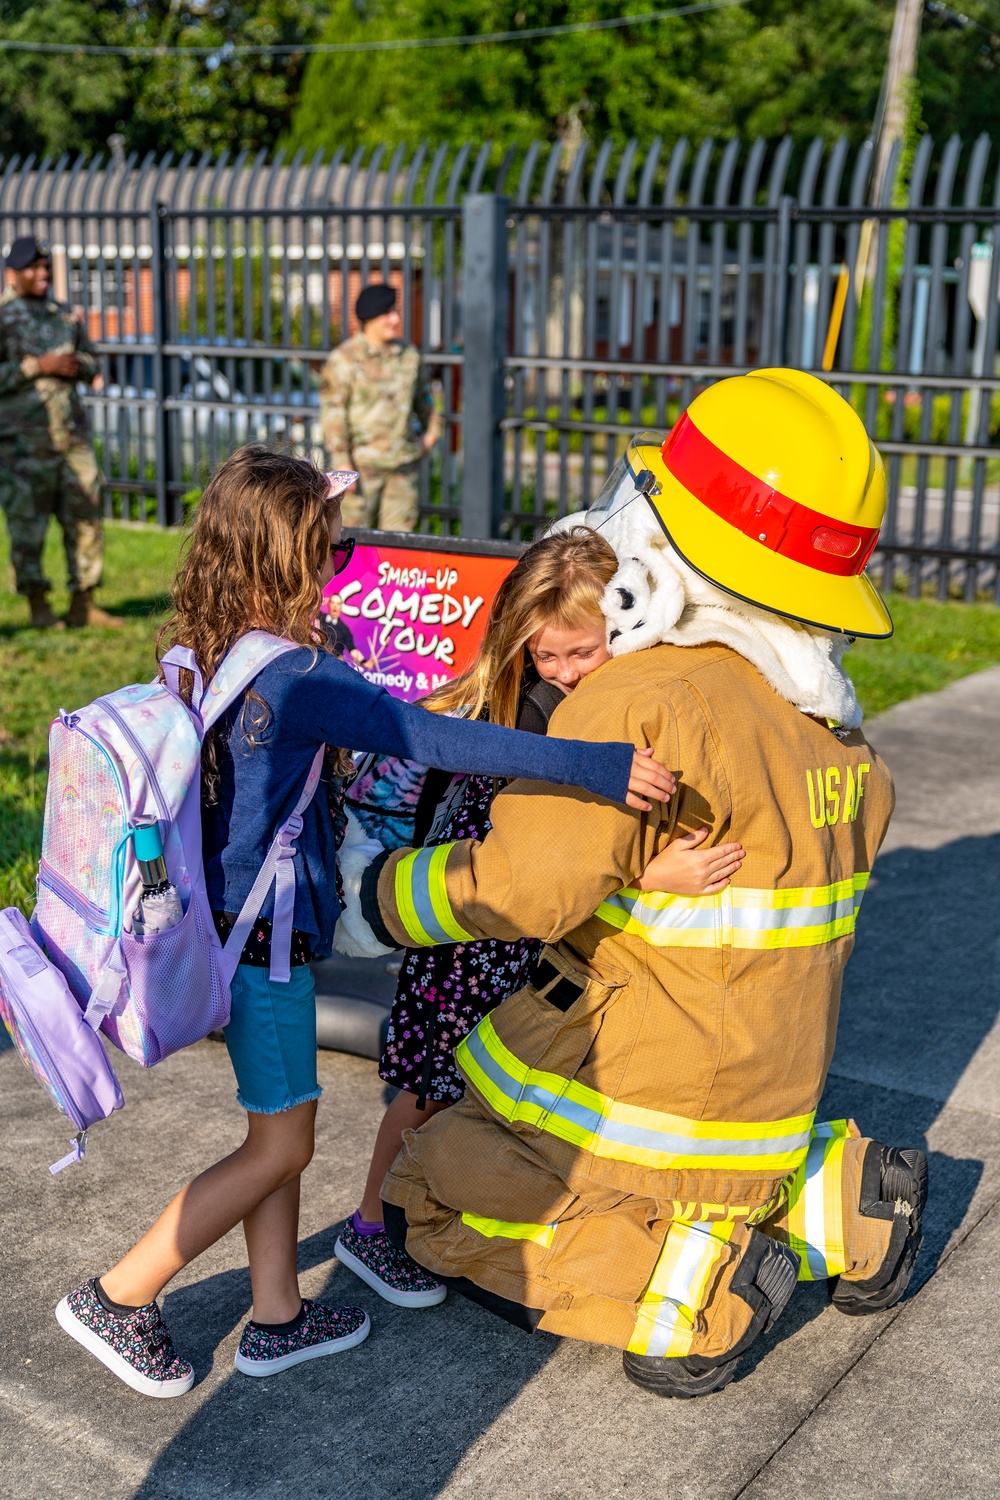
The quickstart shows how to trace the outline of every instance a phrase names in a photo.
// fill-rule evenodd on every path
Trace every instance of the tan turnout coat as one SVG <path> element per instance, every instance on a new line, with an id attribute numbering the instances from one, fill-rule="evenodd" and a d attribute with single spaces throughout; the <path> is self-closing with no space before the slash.
<path id="1" fill-rule="evenodd" d="M 378 880 L 383 922 L 402 945 L 430 938 L 545 938 L 550 981 L 523 990 L 493 1011 L 457 1049 L 468 1097 L 407 1138 L 382 1193 L 407 1212 L 408 1246 L 423 1265 L 542 1311 L 542 1328 L 627 1347 L 671 1223 L 714 1222 L 732 1225 L 736 1241 L 780 1202 L 783 1185 L 805 1158 L 813 1117 L 833 1051 L 843 970 L 852 947 L 855 913 L 892 810 L 890 775 L 859 730 L 840 737 L 783 700 L 748 661 L 725 646 L 662 646 L 610 661 L 582 683 L 553 716 L 550 734 L 652 745 L 657 759 L 678 773 L 679 791 L 672 803 L 645 816 L 586 793 L 521 780 L 496 798 L 486 840 L 391 855 Z M 718 896 L 691 898 L 639 893 L 632 883 L 668 838 L 705 825 L 710 844 L 739 840 L 747 857 L 732 886 Z"/>

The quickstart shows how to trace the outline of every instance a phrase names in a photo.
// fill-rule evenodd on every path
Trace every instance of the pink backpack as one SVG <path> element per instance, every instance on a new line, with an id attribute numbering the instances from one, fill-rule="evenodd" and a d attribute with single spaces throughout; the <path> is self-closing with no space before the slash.
<path id="1" fill-rule="evenodd" d="M 166 681 L 124 687 L 71 714 L 62 710 L 49 731 L 50 764 L 33 931 L 78 1004 L 87 1030 L 99 1030 L 145 1068 L 229 1022 L 230 984 L 246 940 L 273 883 L 275 887 L 271 979 L 288 982 L 294 898 L 294 842 L 322 771 L 323 749 L 318 750 L 296 807 L 276 833 L 258 876 L 224 948 L 218 938 L 207 899 L 202 859 L 200 767 L 203 736 L 267 665 L 296 645 L 263 632 L 250 632 L 236 643 L 205 690 L 191 650 L 175 646 L 163 659 Z M 143 887 L 131 843 L 136 824 L 158 822 L 169 879 L 179 892 L 184 917 L 167 931 L 138 936 L 130 926 Z M 14 961 L 3 970 L 3 1016 L 23 1058 L 31 1053 L 29 983 Z M 49 1093 L 72 1094 L 73 1059 L 79 1052 L 79 1036 L 59 1042 L 59 1031 L 47 1044 L 52 1071 L 60 1073 L 63 1086 Z M 190 710 L 178 694 L 179 670 L 191 670 L 196 680 Z"/>

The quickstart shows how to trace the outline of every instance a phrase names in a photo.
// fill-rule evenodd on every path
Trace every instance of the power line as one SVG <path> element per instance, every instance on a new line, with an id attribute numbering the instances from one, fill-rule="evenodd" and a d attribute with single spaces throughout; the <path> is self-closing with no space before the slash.
<path id="1" fill-rule="evenodd" d="M 347 43 L 313 43 L 241 45 L 228 42 L 209 47 L 197 46 L 135 45 L 109 46 L 84 44 L 35 42 L 0 38 L 0 50 L 42 53 L 136 57 L 204 56 L 226 59 L 236 56 L 339 54 L 466 46 L 544 38 L 606 30 L 666 20 L 676 17 L 744 5 L 749 0 L 698 0 L 698 2 L 649 13 L 548 27 L 463 36 L 396 39 Z"/>

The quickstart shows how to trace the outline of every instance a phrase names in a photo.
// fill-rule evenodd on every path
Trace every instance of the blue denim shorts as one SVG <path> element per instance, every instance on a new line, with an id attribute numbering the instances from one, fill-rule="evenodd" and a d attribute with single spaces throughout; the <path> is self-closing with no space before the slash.
<path id="1" fill-rule="evenodd" d="M 314 976 L 309 965 L 293 966 L 289 983 L 272 983 L 267 969 L 240 964 L 231 985 L 232 1005 L 231 1018 L 223 1033 L 237 1080 L 237 1102 L 248 1112 L 274 1114 L 321 1096 L 317 1078 L 317 1044 Z"/>

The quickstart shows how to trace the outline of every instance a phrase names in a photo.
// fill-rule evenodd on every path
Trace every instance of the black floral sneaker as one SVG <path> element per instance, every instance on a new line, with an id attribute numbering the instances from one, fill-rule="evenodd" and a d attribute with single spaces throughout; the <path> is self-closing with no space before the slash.
<path id="1" fill-rule="evenodd" d="M 370 1321 L 364 1310 L 348 1307 L 329 1307 L 304 1298 L 301 1313 L 291 1326 L 278 1331 L 250 1320 L 245 1327 L 235 1359 L 236 1368 L 243 1374 L 256 1377 L 271 1376 L 304 1361 L 343 1352 L 363 1342 L 370 1332 Z"/>
<path id="2" fill-rule="evenodd" d="M 385 1232 L 363 1235 L 354 1226 L 352 1219 L 347 1219 L 335 1244 L 335 1253 L 339 1261 L 352 1271 L 383 1298 L 394 1305 L 415 1308 L 434 1306 L 444 1301 L 447 1295 L 447 1288 L 415 1262 L 408 1254 L 392 1245 Z"/>
<path id="3" fill-rule="evenodd" d="M 168 1398 L 185 1394 L 194 1383 L 194 1367 L 177 1355 L 171 1338 L 155 1302 L 136 1309 L 124 1316 L 107 1311 L 97 1295 L 95 1281 L 91 1279 L 59 1301 L 55 1311 L 56 1319 L 65 1331 L 134 1390 L 153 1397 Z"/>

